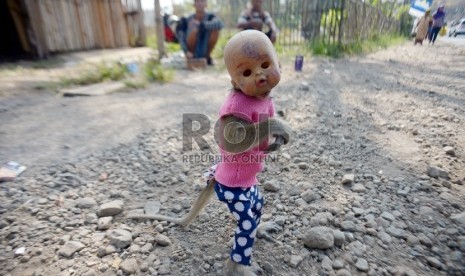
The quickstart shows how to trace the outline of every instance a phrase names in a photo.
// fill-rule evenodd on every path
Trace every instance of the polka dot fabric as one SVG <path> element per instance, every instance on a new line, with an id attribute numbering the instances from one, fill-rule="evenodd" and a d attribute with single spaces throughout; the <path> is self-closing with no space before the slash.
<path id="1" fill-rule="evenodd" d="M 237 221 L 237 227 L 235 232 L 234 243 L 231 253 L 231 258 L 234 262 L 249 266 L 251 262 L 252 249 L 256 233 L 256 229 L 260 222 L 261 214 L 261 209 L 263 205 L 263 198 L 257 186 L 253 186 L 248 188 L 234 188 L 228 187 L 216 182 L 215 190 L 219 200 L 226 203 L 231 213 Z"/>

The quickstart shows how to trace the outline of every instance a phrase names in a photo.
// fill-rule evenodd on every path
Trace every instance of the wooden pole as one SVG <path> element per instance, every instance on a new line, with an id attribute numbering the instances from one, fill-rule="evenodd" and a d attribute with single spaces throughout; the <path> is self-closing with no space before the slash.
<path id="1" fill-rule="evenodd" d="M 158 0 L 154 0 L 155 2 L 155 14 L 156 32 L 157 46 L 158 50 L 159 58 L 160 59 L 166 55 L 166 54 L 164 46 L 164 28 L 161 13 L 160 1 Z"/>

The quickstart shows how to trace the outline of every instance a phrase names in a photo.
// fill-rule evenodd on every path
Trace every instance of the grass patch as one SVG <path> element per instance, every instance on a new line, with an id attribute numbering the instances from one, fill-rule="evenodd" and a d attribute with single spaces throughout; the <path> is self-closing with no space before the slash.
<path id="1" fill-rule="evenodd" d="M 145 79 L 150 82 L 155 82 L 155 81 L 163 83 L 165 83 L 173 80 L 174 75 L 174 73 L 171 69 L 163 68 L 162 66 L 158 61 L 154 60 L 149 60 L 144 66 L 144 71 Z"/>
<path id="2" fill-rule="evenodd" d="M 360 54 L 373 52 L 378 50 L 387 48 L 390 46 L 397 45 L 406 41 L 407 37 L 396 35 L 383 35 L 381 36 L 375 36 L 370 39 L 355 42 L 344 46 L 343 52 L 349 54 L 349 55 L 354 54 Z"/>
<path id="3" fill-rule="evenodd" d="M 137 65 L 137 68 L 135 72 L 130 72 L 127 65 L 117 62 L 96 64 L 91 66 L 90 68 L 84 69 L 82 73 L 75 77 L 67 78 L 61 78 L 59 86 L 64 87 L 72 86 L 87 85 L 109 81 L 123 81 L 126 87 L 136 89 L 146 87 L 149 83 L 156 82 L 166 83 L 172 80 L 174 76 L 174 72 L 169 69 L 163 68 L 159 62 L 154 60 L 149 60 L 148 62 Z"/>
<path id="4" fill-rule="evenodd" d="M 116 62 L 111 63 L 102 63 L 94 65 L 90 68 L 86 70 L 80 75 L 76 77 L 66 78 L 61 79 L 60 82 L 62 86 L 81 85 L 87 85 L 111 80 L 116 81 L 120 80 L 124 78 L 128 72 L 126 65 Z"/>
<path id="5" fill-rule="evenodd" d="M 352 43 L 341 45 L 328 44 L 321 42 L 316 42 L 309 44 L 308 48 L 313 55 L 331 56 L 336 58 L 341 57 L 345 55 L 355 55 L 373 52 L 382 49 L 405 42 L 406 40 L 405 36 L 393 35 L 375 35 L 369 39 L 361 40 Z"/>

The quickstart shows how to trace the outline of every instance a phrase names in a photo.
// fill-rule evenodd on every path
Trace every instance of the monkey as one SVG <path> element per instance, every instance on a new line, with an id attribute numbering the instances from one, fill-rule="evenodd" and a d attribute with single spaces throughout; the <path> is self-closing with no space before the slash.
<path id="1" fill-rule="evenodd" d="M 160 214 L 144 214 L 130 215 L 129 219 L 150 219 L 170 222 L 185 227 L 194 220 L 215 193 L 220 201 L 226 203 L 231 213 L 237 221 L 233 248 L 224 268 L 225 275 L 232 276 L 251 276 L 256 275 L 251 268 L 251 256 L 254 238 L 263 238 L 274 241 L 268 232 L 278 231 L 281 227 L 274 222 L 260 223 L 261 211 L 264 200 L 258 188 L 257 174 L 263 169 L 263 158 L 267 153 L 279 150 L 281 146 L 287 144 L 290 140 L 291 129 L 286 123 L 274 117 L 274 106 L 269 92 L 280 82 L 280 66 L 277 54 L 272 43 L 264 33 L 254 30 L 245 30 L 234 35 L 227 43 L 224 49 L 224 61 L 228 72 L 231 78 L 232 89 L 220 110 L 220 118 L 219 125 L 215 132 L 215 136 L 223 159 L 218 163 L 213 176 L 207 182 L 207 186 L 203 189 L 187 214 L 181 218 L 165 216 Z M 228 161 L 227 157 L 236 157 L 236 161 Z M 270 138 L 274 138 L 274 142 L 269 145 Z"/>

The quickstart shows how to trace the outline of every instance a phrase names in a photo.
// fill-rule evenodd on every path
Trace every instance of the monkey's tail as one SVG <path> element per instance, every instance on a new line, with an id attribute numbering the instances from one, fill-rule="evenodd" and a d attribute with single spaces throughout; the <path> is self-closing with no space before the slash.
<path id="1" fill-rule="evenodd" d="M 157 214 L 143 214 L 131 215 L 127 218 L 134 219 L 150 219 L 155 220 L 166 221 L 174 223 L 184 227 L 188 225 L 202 210 L 206 206 L 214 192 L 215 181 L 214 177 L 208 181 L 207 186 L 200 194 L 196 201 L 193 205 L 188 213 L 184 217 L 180 218 L 171 217 Z"/>

